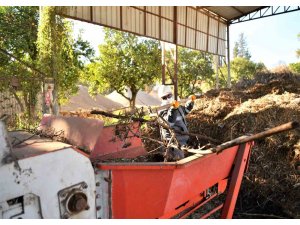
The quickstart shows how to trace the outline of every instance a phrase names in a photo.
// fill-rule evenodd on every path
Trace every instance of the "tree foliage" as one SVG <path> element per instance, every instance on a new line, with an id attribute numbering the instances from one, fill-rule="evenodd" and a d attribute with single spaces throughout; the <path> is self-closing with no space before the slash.
<path id="1" fill-rule="evenodd" d="M 23 6 L 8 7 L 0 7 L 0 62 L 0 91 L 9 91 L 16 99 L 20 106 L 21 110 L 25 113 L 23 118 L 32 121 L 36 115 L 36 108 L 39 94 L 41 93 L 41 89 L 45 74 L 51 78 L 52 69 L 46 61 L 50 58 L 45 57 L 39 66 L 37 40 L 46 52 L 43 56 L 46 56 L 52 45 L 50 38 L 45 40 L 45 42 L 41 39 L 38 40 L 39 12 L 39 7 Z M 76 85 L 78 73 L 74 73 L 74 67 L 83 68 L 83 61 L 89 58 L 93 55 L 93 50 L 89 47 L 89 43 L 86 42 L 79 37 L 75 42 L 70 31 L 71 28 L 68 24 L 63 40 L 59 50 L 53 53 L 54 58 L 57 52 L 62 58 L 60 65 L 63 68 L 58 75 L 60 80 L 64 80 L 59 85 L 63 93 L 70 92 Z M 51 27 L 42 23 L 44 35 L 49 31 L 48 28 Z M 51 37 L 54 39 L 61 38 L 59 35 Z M 52 14 L 55 19 L 60 18 Z M 70 44 L 65 45 L 66 41 Z M 75 57 L 70 57 L 71 54 Z"/>
<path id="2" fill-rule="evenodd" d="M 237 82 L 241 79 L 250 79 L 258 72 L 264 71 L 268 70 L 267 69 L 263 62 L 256 63 L 250 60 L 251 56 L 251 55 L 247 46 L 246 38 L 244 34 L 242 32 L 239 36 L 239 39 L 235 44 L 233 51 L 233 59 L 230 63 L 231 73 L 231 79 L 233 83 Z M 226 66 L 222 66 L 224 67 L 220 68 L 221 74 L 220 78 L 221 82 L 220 82 L 222 86 L 225 85 L 227 77 L 228 72 Z"/>
<path id="3" fill-rule="evenodd" d="M 180 47 L 178 52 L 179 56 L 178 67 L 178 84 L 179 96 L 183 98 L 198 92 L 202 92 L 201 85 L 202 81 L 211 81 L 214 72 L 212 66 L 212 56 L 204 53 L 204 52 L 197 51 L 185 48 Z"/>
<path id="4" fill-rule="evenodd" d="M 291 71 L 295 73 L 299 73 L 300 75 L 300 62 L 295 62 L 297 63 L 293 63 L 289 64 L 289 67 Z M 297 48 L 296 53 L 297 58 L 300 58 L 300 49 L 298 49 Z M 297 36 L 299 41 L 300 41 L 300 32 Z"/>
<path id="5" fill-rule="evenodd" d="M 83 68 L 83 63 L 81 57 L 85 56 L 89 58 L 93 56 L 93 51 L 90 47 L 88 42 L 83 41 L 80 36 L 76 42 L 74 39 L 72 33 L 72 23 L 69 21 L 57 15 L 59 8 L 52 6 L 42 8 L 37 42 L 39 57 L 39 62 L 42 69 L 49 77 L 53 79 L 54 83 L 53 97 L 54 113 L 57 114 L 58 112 L 59 105 L 67 99 L 71 95 L 79 91 L 77 86 L 80 73 Z"/>
<path id="6" fill-rule="evenodd" d="M 290 70 L 294 73 L 296 73 L 300 74 L 300 62 L 296 62 L 298 63 L 293 63 L 289 64 L 289 66 Z"/>
<path id="7" fill-rule="evenodd" d="M 40 88 L 41 81 L 38 73 L 25 66 L 27 64 L 34 66 L 36 65 L 37 53 L 37 49 L 35 44 L 37 39 L 38 15 L 38 7 L 0 7 L 0 46 L 1 50 L 0 57 L 0 91 L 8 91 L 14 95 L 22 111 L 26 113 L 30 120 L 34 116 L 38 93 Z M 11 57 L 9 54 L 15 56 L 16 58 Z M 20 61 L 16 60 L 17 57 Z"/>
<path id="8" fill-rule="evenodd" d="M 267 69 L 263 62 L 256 63 L 252 61 L 245 58 L 238 57 L 233 59 L 230 63 L 231 75 L 231 79 L 232 83 L 236 83 L 237 82 L 241 79 L 252 79 L 256 73 L 264 71 L 268 70 Z M 221 86 L 225 86 L 226 85 L 228 72 L 226 65 L 219 69 L 221 74 L 219 78 Z"/>
<path id="9" fill-rule="evenodd" d="M 234 58 L 238 57 L 245 58 L 249 60 L 250 60 L 251 56 L 247 46 L 246 37 L 245 38 L 244 33 L 241 33 L 239 36 L 239 40 L 236 42 L 233 50 L 233 56 Z"/>
<path id="10" fill-rule="evenodd" d="M 105 33 L 104 44 L 99 45 L 100 57 L 97 61 L 87 66 L 86 71 L 86 78 L 94 91 L 102 93 L 106 90 L 115 90 L 129 101 L 132 108 L 135 107 L 135 102 L 136 96 L 139 90 L 143 89 L 146 85 L 151 84 L 161 75 L 160 52 L 158 42 L 143 38 L 139 38 L 132 34 L 105 28 L 104 31 Z M 124 93 L 126 87 L 130 90 L 131 96 Z"/>

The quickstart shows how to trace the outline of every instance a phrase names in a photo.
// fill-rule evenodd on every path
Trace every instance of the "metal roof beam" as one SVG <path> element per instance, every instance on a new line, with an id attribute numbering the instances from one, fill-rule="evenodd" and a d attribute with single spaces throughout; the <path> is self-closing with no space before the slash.
<path id="1" fill-rule="evenodd" d="M 235 24 L 237 23 L 249 21 L 257 19 L 269 17 L 271 16 L 283 14 L 291 12 L 300 10 L 300 6 L 293 7 L 289 6 L 278 6 L 280 7 L 269 6 L 265 11 L 263 10 L 267 7 L 264 7 L 254 11 L 243 17 L 238 18 L 234 19 L 229 22 L 231 24 Z"/>

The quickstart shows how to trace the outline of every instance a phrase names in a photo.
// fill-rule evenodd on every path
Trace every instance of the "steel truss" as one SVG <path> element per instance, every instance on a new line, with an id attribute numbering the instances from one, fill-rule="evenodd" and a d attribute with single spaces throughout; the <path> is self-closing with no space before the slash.
<path id="1" fill-rule="evenodd" d="M 286 13 L 300 10 L 300 6 L 269 6 L 267 7 L 263 7 L 257 10 L 246 15 L 236 19 L 233 19 L 228 23 L 233 24 L 249 21 L 257 19 L 263 18 Z"/>

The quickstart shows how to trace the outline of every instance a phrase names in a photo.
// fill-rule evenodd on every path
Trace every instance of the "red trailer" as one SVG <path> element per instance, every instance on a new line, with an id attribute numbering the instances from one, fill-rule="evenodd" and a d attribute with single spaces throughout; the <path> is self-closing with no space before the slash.
<path id="1" fill-rule="evenodd" d="M 253 144 L 252 141 L 239 146 L 235 146 L 225 150 L 218 154 L 215 153 L 203 156 L 196 154 L 176 162 L 138 163 L 100 163 L 96 164 L 96 180 L 97 192 L 104 194 L 107 198 L 107 202 L 99 201 L 97 211 L 100 217 L 102 216 L 110 218 L 185 218 L 196 210 L 224 192 L 228 188 L 227 197 L 224 203 L 203 214 L 201 218 L 206 218 L 218 210 L 222 209 L 222 213 L 221 218 L 232 218 L 243 175 L 249 161 L 250 150 Z M 101 198 L 101 194 L 97 197 Z"/>

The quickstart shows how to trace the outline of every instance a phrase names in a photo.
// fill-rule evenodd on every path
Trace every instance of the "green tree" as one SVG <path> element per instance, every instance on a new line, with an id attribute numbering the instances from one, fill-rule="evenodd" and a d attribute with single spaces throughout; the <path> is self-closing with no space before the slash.
<path id="1" fill-rule="evenodd" d="M 84 66 L 82 57 L 90 58 L 93 57 L 94 52 L 90 47 L 88 42 L 82 40 L 80 36 L 77 41 L 73 39 L 72 30 L 72 23 L 62 17 L 58 16 L 60 8 L 51 6 L 49 7 L 44 7 L 41 11 L 41 15 L 39 27 L 37 44 L 38 48 L 40 66 L 50 78 L 52 78 L 54 82 L 53 98 L 54 114 L 58 114 L 59 110 L 59 105 L 68 99 L 68 97 L 78 91 L 77 85 L 79 80 L 80 73 Z"/>
<path id="2" fill-rule="evenodd" d="M 239 53 L 239 46 L 238 42 L 235 42 L 233 50 L 233 58 L 234 58 L 238 57 Z"/>
<path id="3" fill-rule="evenodd" d="M 291 71 L 295 73 L 299 73 L 300 75 L 300 62 L 296 62 L 298 63 L 293 63 L 289 64 L 289 67 Z"/>
<path id="4" fill-rule="evenodd" d="M 105 28 L 104 31 L 105 33 L 104 44 L 99 45 L 100 56 L 98 61 L 91 64 L 93 65 L 88 65 L 87 70 L 86 78 L 92 86 L 93 91 L 97 91 L 101 93 L 106 90 L 115 90 L 129 101 L 131 108 L 135 107 L 136 96 L 139 90 L 143 89 L 146 85 L 151 84 L 161 75 L 160 51 L 158 42 L 138 37 L 132 34 Z M 124 92 L 126 86 L 131 92 L 131 96 L 127 96 Z"/>
<path id="5" fill-rule="evenodd" d="M 233 59 L 230 63 L 231 73 L 231 79 L 232 83 L 236 83 L 237 82 L 241 79 L 252 79 L 256 73 L 264 71 L 268 70 L 267 69 L 263 62 L 256 63 L 252 61 L 245 58 L 238 57 Z M 228 71 L 226 66 L 223 66 L 220 70 L 220 75 L 219 77 L 221 86 L 225 87 L 227 80 Z"/>
<path id="6" fill-rule="evenodd" d="M 37 95 L 40 89 L 41 80 L 40 78 L 40 74 L 24 65 L 30 65 L 35 68 L 36 64 L 37 54 L 37 49 L 35 44 L 37 39 L 38 15 L 38 7 L 0 7 L 0 55 L 0 91 L 9 91 L 14 95 L 22 111 L 26 113 L 29 118 L 29 123 L 35 114 L 35 110 L 37 101 Z"/>
<path id="7" fill-rule="evenodd" d="M 299 73 L 300 75 L 300 62 L 295 62 L 297 63 L 293 63 L 289 64 L 289 67 L 291 71 L 295 73 Z M 300 49 L 298 49 L 297 48 L 296 53 L 297 58 L 300 58 Z M 300 33 L 296 36 L 298 36 L 298 40 L 300 41 Z"/>
<path id="8" fill-rule="evenodd" d="M 197 51 L 185 48 L 180 47 L 178 52 L 179 56 L 178 67 L 178 84 L 179 96 L 183 98 L 197 92 L 202 92 L 200 84 L 204 81 L 210 80 L 214 72 L 212 66 L 212 56 L 204 53 L 204 52 Z"/>
<path id="9" fill-rule="evenodd" d="M 233 54 L 234 58 L 238 57 L 245 58 L 249 60 L 250 60 L 251 56 L 251 55 L 247 47 L 247 44 L 246 39 L 243 32 L 239 36 L 239 40 L 236 42 L 233 50 Z"/>

